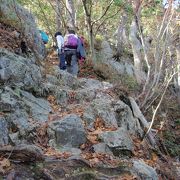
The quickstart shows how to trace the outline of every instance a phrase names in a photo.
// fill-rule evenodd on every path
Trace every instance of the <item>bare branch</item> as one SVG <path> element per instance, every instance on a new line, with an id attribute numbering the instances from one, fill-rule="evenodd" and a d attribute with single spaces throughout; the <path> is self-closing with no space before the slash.
<path id="1" fill-rule="evenodd" d="M 150 131 L 154 122 L 157 111 L 159 108 L 161 104 L 167 89 L 169 85 L 169 84 L 172 80 L 176 73 L 177 75 L 177 72 L 176 72 L 173 74 L 172 74 L 167 83 L 163 93 L 159 102 L 153 114 L 153 116 L 149 127 L 145 135 L 146 136 Z"/>
<path id="2" fill-rule="evenodd" d="M 42 7 L 42 5 L 40 1 L 41 0 L 38 0 L 38 4 L 42 13 L 44 17 L 43 21 L 44 21 L 47 27 L 50 34 L 51 34 L 52 38 L 54 37 L 52 33 L 51 32 L 50 25 L 48 19 L 47 20 L 46 15 Z"/>
<path id="3" fill-rule="evenodd" d="M 95 33 L 94 34 L 96 35 L 100 28 L 104 23 L 105 21 L 111 18 L 112 18 L 117 15 L 120 11 L 120 8 L 116 13 L 106 18 L 101 22 L 97 28 Z"/>
<path id="4" fill-rule="evenodd" d="M 102 17 L 100 17 L 96 20 L 93 22 L 92 21 L 92 26 L 97 22 L 103 18 L 107 13 L 109 9 L 113 3 L 115 1 L 112 0 L 111 1 L 107 7 L 106 6 L 104 13 L 100 16 Z"/>

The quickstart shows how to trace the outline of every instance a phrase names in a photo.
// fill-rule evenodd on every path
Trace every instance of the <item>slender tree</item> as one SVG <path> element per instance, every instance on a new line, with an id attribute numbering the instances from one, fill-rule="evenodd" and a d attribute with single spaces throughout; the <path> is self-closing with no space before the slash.
<path id="1" fill-rule="evenodd" d="M 61 28 L 61 5 L 60 0 L 56 0 L 56 22 L 57 26 L 56 30 L 59 31 Z"/>
<path id="2" fill-rule="evenodd" d="M 122 13 L 122 17 L 121 15 L 120 20 L 117 33 L 117 58 L 119 58 L 123 53 L 125 46 L 123 45 L 127 45 L 126 41 L 127 43 L 126 30 L 127 18 L 127 14 L 124 10 Z"/>
<path id="3" fill-rule="evenodd" d="M 67 26 L 70 28 L 75 30 L 75 26 L 76 28 L 75 23 L 75 9 L 73 0 L 66 0 L 66 4 L 67 14 L 66 12 L 67 16 Z"/>
<path id="4" fill-rule="evenodd" d="M 143 60 L 142 57 L 142 46 L 138 36 L 138 33 L 140 29 L 140 20 L 141 4 L 141 0 L 135 0 L 137 1 L 132 1 L 132 5 L 134 14 L 134 18 L 133 16 L 132 21 L 130 27 L 130 31 L 129 38 L 130 36 L 130 41 L 132 48 L 134 60 L 134 70 L 136 79 L 139 85 L 143 83 L 145 80 L 145 73 L 143 72 L 142 65 Z"/>

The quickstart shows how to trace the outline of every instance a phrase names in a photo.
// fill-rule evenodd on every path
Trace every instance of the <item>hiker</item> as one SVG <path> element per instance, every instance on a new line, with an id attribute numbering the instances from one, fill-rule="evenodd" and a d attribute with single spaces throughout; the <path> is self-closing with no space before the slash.
<path id="1" fill-rule="evenodd" d="M 59 64 L 59 68 L 62 70 L 66 70 L 65 56 L 64 53 L 64 39 L 61 32 L 57 32 L 56 31 L 55 36 L 57 42 L 58 50 Z"/>
<path id="2" fill-rule="evenodd" d="M 76 77 L 77 77 L 78 71 L 78 58 L 85 56 L 85 55 L 82 54 L 82 50 L 81 50 L 83 46 L 82 47 L 82 43 L 80 39 L 76 34 L 75 36 L 75 31 L 73 30 L 68 30 L 68 34 L 64 36 L 64 44 L 65 58 L 67 65 L 67 71 Z"/>
<path id="3" fill-rule="evenodd" d="M 49 39 L 48 34 L 47 36 L 47 32 L 46 34 L 43 30 L 39 30 L 40 35 L 42 40 L 44 44 L 47 44 Z"/>

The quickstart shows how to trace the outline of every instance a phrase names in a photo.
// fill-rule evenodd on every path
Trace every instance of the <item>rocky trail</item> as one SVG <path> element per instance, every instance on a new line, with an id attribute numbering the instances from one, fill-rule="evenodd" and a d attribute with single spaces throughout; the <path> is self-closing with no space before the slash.
<path id="1" fill-rule="evenodd" d="M 0 170 L 4 178 L 9 179 L 92 179 L 157 179 L 159 173 L 159 177 L 174 177 L 173 173 L 169 169 L 165 172 L 162 171 L 163 167 L 167 163 L 168 159 L 161 160 L 162 157 L 157 154 L 153 149 L 149 151 L 150 145 L 146 142 L 142 143 L 139 137 L 142 133 L 142 129 L 137 118 L 133 114 L 132 110 L 129 106 L 119 99 L 120 94 L 116 94 L 118 88 L 107 82 L 100 82 L 93 72 L 94 79 L 82 77 L 76 78 L 65 72 L 59 70 L 57 58 L 55 55 L 46 59 L 41 69 L 36 65 L 31 66 L 32 60 L 24 58 L 20 56 L 14 55 L 4 50 L 1 50 L 1 66 L 4 71 L 4 80 L 9 79 L 8 84 L 4 84 L 1 88 L 1 129 L 1 142 L 4 146 L 0 148 L 0 155 L 1 159 Z M 18 70 L 10 71 L 6 71 L 12 66 L 16 66 Z M 91 67 L 87 67 L 83 69 L 84 76 L 87 68 L 87 72 Z M 19 76 L 19 71 L 23 66 L 24 71 Z M 12 86 L 15 82 L 16 86 Z"/>
<path id="2" fill-rule="evenodd" d="M 45 50 L 38 38 L 35 25 L 33 26 L 29 23 L 33 28 L 24 28 L 24 34 L 34 34 L 32 38 L 28 39 L 30 51 L 26 55 L 22 53 L 21 43 L 18 30 L 1 22 L 0 39 L 1 43 L 0 46 L 0 179 L 16 180 L 37 179 L 54 180 L 65 179 L 70 180 L 99 179 L 108 180 L 150 179 L 154 180 L 159 179 L 178 179 L 180 166 L 167 156 L 162 154 L 158 148 L 153 147 L 147 139 L 141 141 L 144 131 L 147 127 L 148 123 L 140 111 L 138 106 L 133 98 L 127 96 L 125 91 L 119 87 L 103 80 L 103 77 L 93 70 L 92 66 L 88 61 L 81 67 L 78 79 L 64 71 L 59 71 L 57 56 L 54 52 L 48 54 L 45 60 L 39 60 Z M 21 14 L 25 23 L 33 20 L 32 16 L 22 10 Z M 36 58 L 31 54 L 36 54 Z M 116 66 L 116 62 L 112 65 Z"/>

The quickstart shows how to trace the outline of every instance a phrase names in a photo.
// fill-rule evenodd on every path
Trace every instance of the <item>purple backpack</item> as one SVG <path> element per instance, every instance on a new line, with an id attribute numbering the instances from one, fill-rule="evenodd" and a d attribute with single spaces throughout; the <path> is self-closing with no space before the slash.
<path id="1" fill-rule="evenodd" d="M 78 37 L 77 39 L 76 35 L 72 34 L 69 34 L 65 36 L 64 41 L 64 46 L 68 48 L 77 48 L 78 44 Z"/>

